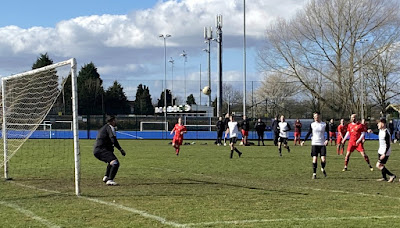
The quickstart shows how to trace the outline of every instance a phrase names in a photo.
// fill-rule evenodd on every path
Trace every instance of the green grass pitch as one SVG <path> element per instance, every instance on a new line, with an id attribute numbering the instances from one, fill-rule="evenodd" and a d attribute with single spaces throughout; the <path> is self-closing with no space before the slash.
<path id="1" fill-rule="evenodd" d="M 323 178 L 318 162 L 318 179 L 312 180 L 312 169 L 310 153 L 310 141 L 303 147 L 291 145 L 291 152 L 283 151 L 283 157 L 278 156 L 277 148 L 271 145 L 271 141 L 266 142 L 267 146 L 237 146 L 243 153 L 241 159 L 235 154 L 233 159 L 229 159 L 229 147 L 213 145 L 213 141 L 197 141 L 192 145 L 181 146 L 181 154 L 177 157 L 167 140 L 121 140 L 120 143 L 127 153 L 126 158 L 115 152 L 122 165 L 115 180 L 120 186 L 106 186 L 102 181 L 106 165 L 93 157 L 92 149 L 95 140 L 80 140 L 81 158 L 81 197 L 74 196 L 74 179 L 73 154 L 57 150 L 57 145 L 61 140 L 29 140 L 10 161 L 10 175 L 14 180 L 0 182 L 0 227 L 275 227 L 400 227 L 400 184 L 397 178 L 395 183 L 377 182 L 381 175 L 377 168 L 372 173 L 358 151 L 352 154 L 347 172 L 342 172 L 344 157 L 336 155 L 336 147 L 329 145 L 326 169 L 328 176 Z M 392 144 L 393 151 L 386 166 L 400 177 L 400 145 Z M 378 141 L 367 141 L 365 147 L 374 167 L 377 160 Z M 60 143 L 70 148 L 73 140 Z"/>

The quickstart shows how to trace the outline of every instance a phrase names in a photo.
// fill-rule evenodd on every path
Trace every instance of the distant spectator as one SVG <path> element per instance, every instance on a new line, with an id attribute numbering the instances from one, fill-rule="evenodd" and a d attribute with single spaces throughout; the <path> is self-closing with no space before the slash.
<path id="1" fill-rule="evenodd" d="M 262 141 L 262 145 L 265 146 L 264 141 L 264 133 L 266 126 L 266 124 L 259 118 L 257 122 L 256 122 L 254 127 L 257 133 L 258 137 L 258 146 L 260 146 L 260 140 Z"/>

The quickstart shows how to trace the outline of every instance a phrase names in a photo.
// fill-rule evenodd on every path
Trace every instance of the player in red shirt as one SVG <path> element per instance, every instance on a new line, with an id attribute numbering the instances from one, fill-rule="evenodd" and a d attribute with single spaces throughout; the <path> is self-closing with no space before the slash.
<path id="1" fill-rule="evenodd" d="M 356 114 L 352 114 L 347 128 L 347 132 L 342 141 L 343 145 L 344 144 L 348 136 L 350 135 L 349 143 L 347 149 L 347 151 L 345 159 L 345 165 L 343 170 L 341 171 L 347 171 L 347 167 L 351 153 L 355 150 L 359 151 L 360 153 L 368 164 L 371 171 L 373 171 L 373 167 L 370 164 L 369 158 L 365 152 L 364 149 L 362 141 L 363 137 L 364 139 L 365 130 L 365 126 L 361 124 L 357 121 L 357 116 Z"/>
<path id="2" fill-rule="evenodd" d="M 186 127 L 182 124 L 182 119 L 180 118 L 178 118 L 178 122 L 174 127 L 170 133 L 172 135 L 175 131 L 175 134 L 172 141 L 172 145 L 175 149 L 177 157 L 179 155 L 180 147 L 181 144 L 182 146 L 183 138 L 183 133 L 184 135 L 187 131 Z"/>
<path id="3" fill-rule="evenodd" d="M 340 124 L 337 128 L 337 133 L 338 131 L 337 138 L 337 143 L 336 141 L 337 147 L 337 154 L 339 155 L 343 155 L 345 144 L 346 143 L 342 143 L 342 141 L 347 131 L 347 126 L 344 121 L 344 119 L 342 119 L 340 120 Z"/>
<path id="4" fill-rule="evenodd" d="M 361 122 L 361 126 L 362 124 L 364 128 L 364 132 L 367 132 L 368 130 L 368 125 L 365 119 L 362 119 Z M 362 143 L 366 142 L 365 141 L 365 134 L 362 140 Z"/>
<path id="5" fill-rule="evenodd" d="M 294 125 L 295 129 L 294 134 L 294 146 L 298 145 L 297 144 L 297 142 L 300 146 L 301 144 L 301 139 L 300 141 L 301 134 L 302 124 L 299 119 L 296 119 L 296 121 Z"/>

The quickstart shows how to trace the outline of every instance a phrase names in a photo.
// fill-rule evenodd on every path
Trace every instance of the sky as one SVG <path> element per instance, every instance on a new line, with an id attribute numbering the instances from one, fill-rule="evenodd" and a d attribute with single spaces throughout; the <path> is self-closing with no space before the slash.
<path id="1" fill-rule="evenodd" d="M 203 49 L 207 48 L 203 35 L 204 27 L 215 27 L 215 16 L 221 14 L 223 18 L 223 81 L 243 81 L 243 0 L 102 0 L 72 0 L 55 4 L 54 1 L 46 0 L 27 1 L 23 0 L 4 1 L 0 10 L 0 77 L 24 72 L 31 69 L 32 65 L 41 54 L 47 53 L 54 63 L 76 57 L 79 72 L 82 66 L 91 62 L 96 66 L 106 89 L 116 80 L 122 85 L 129 100 L 134 100 L 137 86 L 141 83 L 148 86 L 153 99 L 158 98 L 163 86 L 163 80 L 167 77 L 167 88 L 172 90 L 173 94 L 183 97 L 193 93 L 199 100 L 198 89 L 208 84 L 207 72 L 208 55 Z M 258 81 L 263 80 L 257 62 L 257 50 L 263 47 L 265 30 L 277 17 L 288 19 L 306 4 L 306 0 L 246 0 L 246 81 Z M 213 93 L 216 94 L 217 78 L 217 42 L 211 42 L 210 60 L 211 64 L 211 81 Z M 171 34 L 170 38 L 166 39 L 167 56 L 164 55 L 164 40 L 158 34 Z M 187 62 L 181 55 L 184 50 L 187 54 Z M 174 65 L 167 61 L 173 58 Z M 166 57 L 167 72 L 164 67 Z"/>

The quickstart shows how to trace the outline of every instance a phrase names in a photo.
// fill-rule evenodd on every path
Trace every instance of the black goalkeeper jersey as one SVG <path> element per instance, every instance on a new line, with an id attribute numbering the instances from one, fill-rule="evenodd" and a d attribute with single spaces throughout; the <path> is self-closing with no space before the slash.
<path id="1" fill-rule="evenodd" d="M 105 150 L 110 151 L 114 151 L 114 146 L 118 149 L 120 150 L 121 148 L 116 137 L 114 127 L 108 124 L 106 124 L 100 129 L 99 130 L 97 135 L 96 140 L 94 151 L 94 153 Z"/>

